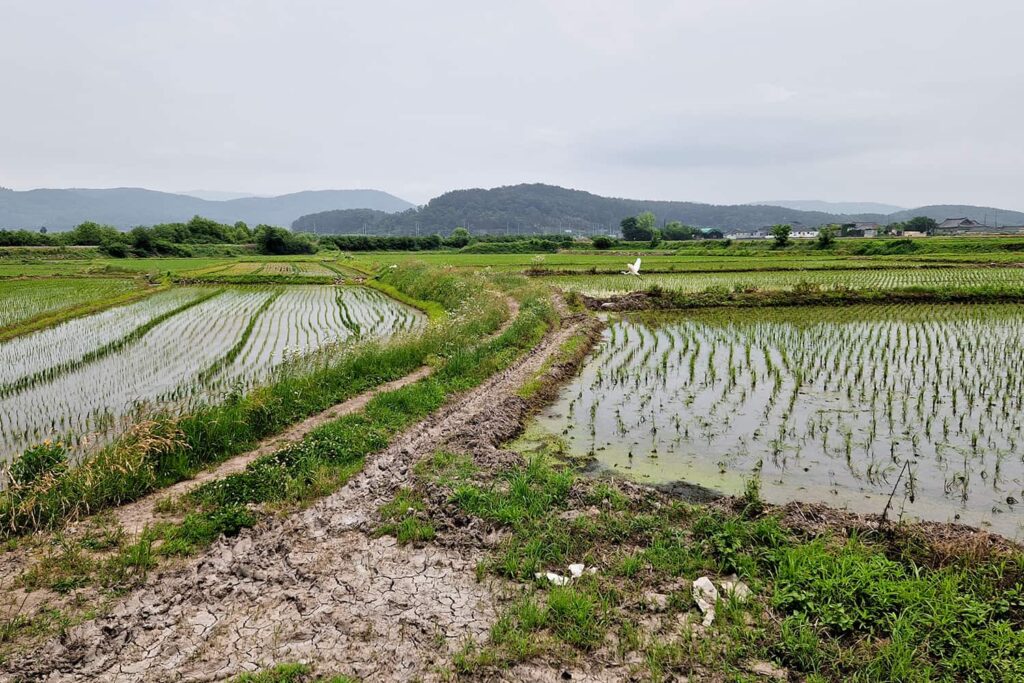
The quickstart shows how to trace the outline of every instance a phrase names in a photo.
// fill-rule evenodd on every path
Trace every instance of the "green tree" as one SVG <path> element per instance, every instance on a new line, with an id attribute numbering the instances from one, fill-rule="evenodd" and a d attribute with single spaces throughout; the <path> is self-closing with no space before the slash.
<path id="1" fill-rule="evenodd" d="M 937 228 L 938 224 L 934 219 L 926 216 L 915 216 L 906 222 L 903 227 L 903 231 L 921 232 L 926 234 L 930 234 Z"/>
<path id="2" fill-rule="evenodd" d="M 692 240 L 697 236 L 698 230 L 690 226 L 685 225 L 678 221 L 670 221 L 661 230 L 663 238 L 671 241 Z"/>
<path id="3" fill-rule="evenodd" d="M 593 238 L 592 243 L 595 249 L 602 250 L 606 250 L 612 247 L 614 243 L 612 239 L 606 236 L 600 236 Z"/>
<path id="4" fill-rule="evenodd" d="M 822 226 L 819 230 L 817 240 L 817 244 L 818 248 L 823 249 L 831 248 L 835 244 L 837 231 L 835 226 L 829 225 L 827 226 Z"/>
<path id="5" fill-rule="evenodd" d="M 153 236 L 150 231 L 143 227 L 135 227 L 129 234 L 133 248 L 140 252 L 153 253 Z"/>
<path id="6" fill-rule="evenodd" d="M 456 227 L 450 234 L 448 239 L 446 240 L 446 244 L 453 247 L 460 248 L 467 246 L 471 241 L 472 238 L 470 232 L 464 227 Z"/>
<path id="7" fill-rule="evenodd" d="M 115 228 L 111 226 L 101 225 L 87 220 L 79 225 L 71 231 L 67 233 L 65 238 L 68 244 L 77 245 L 96 246 L 100 245 L 105 241 L 114 241 L 118 239 L 120 235 L 119 231 Z"/>
<path id="8" fill-rule="evenodd" d="M 628 241 L 648 241 L 653 239 L 655 230 L 656 221 L 653 213 L 649 212 L 645 212 L 635 216 L 626 218 L 621 221 L 620 225 L 624 239 Z"/>
<path id="9" fill-rule="evenodd" d="M 791 226 L 787 224 L 777 224 L 771 228 L 770 232 L 775 241 L 775 246 L 779 248 L 787 246 L 790 242 L 790 236 L 792 232 Z"/>
<path id="10" fill-rule="evenodd" d="M 243 244 L 252 240 L 253 234 L 252 232 L 246 223 L 242 221 L 239 221 L 234 224 L 231 235 L 235 243 Z"/>
<path id="11" fill-rule="evenodd" d="M 129 243 L 124 235 L 120 234 L 114 236 L 105 236 L 99 245 L 100 250 L 110 256 L 116 258 L 125 258 L 130 255 Z"/>
<path id="12" fill-rule="evenodd" d="M 283 228 L 261 225 L 256 227 L 255 236 L 256 245 L 258 253 L 275 255 L 296 254 L 309 254 L 316 253 L 318 246 L 309 234 L 296 234 Z"/>

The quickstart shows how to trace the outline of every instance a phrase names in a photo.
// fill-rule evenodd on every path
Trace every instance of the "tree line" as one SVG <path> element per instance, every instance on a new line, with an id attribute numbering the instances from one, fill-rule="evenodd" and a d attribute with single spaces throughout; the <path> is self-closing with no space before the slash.
<path id="1" fill-rule="evenodd" d="M 279 227 L 260 225 L 253 229 L 243 222 L 226 225 L 197 215 L 185 223 L 170 223 L 144 227 L 140 226 L 124 233 L 115 227 L 86 221 L 69 231 L 50 233 L 44 228 L 37 232 L 23 230 L 13 231 L 0 230 L 0 247 L 50 247 L 91 246 L 112 257 L 124 257 L 171 256 L 186 257 L 194 255 L 193 247 L 197 245 L 256 245 L 257 252 L 269 254 L 293 254 L 316 253 L 317 242 L 312 236 L 294 233 Z"/>
<path id="2" fill-rule="evenodd" d="M 678 221 L 666 221 L 661 227 L 657 227 L 656 216 L 651 212 L 647 211 L 634 216 L 629 216 L 621 221 L 620 227 L 623 238 L 628 241 L 643 241 L 660 242 L 661 240 L 680 241 L 699 239 L 723 239 L 723 231 L 716 229 L 701 229 L 686 225 Z"/>
<path id="3" fill-rule="evenodd" d="M 150 227 L 138 227 L 126 232 L 90 221 L 83 223 L 70 231 L 49 234 L 44 228 L 37 232 L 0 230 L 0 247 L 59 247 L 82 246 L 96 247 L 106 255 L 117 258 L 159 256 L 186 257 L 195 255 L 193 247 L 200 245 L 254 245 L 258 253 L 271 255 L 312 254 L 322 248 L 346 251 L 425 251 L 445 249 L 466 249 L 479 253 L 506 253 L 553 252 L 571 245 L 572 237 L 565 235 L 506 236 L 502 235 L 473 235 L 463 227 L 455 228 L 447 237 L 437 234 L 422 236 L 316 235 L 265 225 L 250 229 L 243 221 L 228 225 L 197 216 L 186 223 L 161 224 Z"/>

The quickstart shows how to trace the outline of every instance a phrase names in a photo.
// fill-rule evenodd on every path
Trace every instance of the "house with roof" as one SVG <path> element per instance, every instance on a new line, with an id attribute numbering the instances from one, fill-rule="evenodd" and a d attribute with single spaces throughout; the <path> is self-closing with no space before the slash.
<path id="1" fill-rule="evenodd" d="M 877 236 L 881 228 L 880 224 L 876 222 L 856 222 L 845 226 L 847 236 L 856 236 L 868 238 L 873 238 Z"/>
<path id="2" fill-rule="evenodd" d="M 960 218 L 948 218 L 938 224 L 936 229 L 949 230 L 975 230 L 986 227 L 984 224 L 965 217 Z"/>

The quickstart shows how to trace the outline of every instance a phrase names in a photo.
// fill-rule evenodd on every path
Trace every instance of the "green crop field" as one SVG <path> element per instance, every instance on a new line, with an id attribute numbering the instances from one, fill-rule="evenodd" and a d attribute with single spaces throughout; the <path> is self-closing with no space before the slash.
<path id="1" fill-rule="evenodd" d="M 126 294 L 137 288 L 138 284 L 129 279 L 109 278 L 80 278 L 76 279 L 34 279 L 0 280 L 0 329 L 13 326 L 41 315 L 105 300 Z"/>

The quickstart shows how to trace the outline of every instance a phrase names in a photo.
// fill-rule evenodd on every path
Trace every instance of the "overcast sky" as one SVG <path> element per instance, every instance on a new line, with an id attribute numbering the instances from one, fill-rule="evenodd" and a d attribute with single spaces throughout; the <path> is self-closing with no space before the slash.
<path id="1" fill-rule="evenodd" d="M 733 203 L 767 199 L 874 200 L 908 206 L 938 203 L 969 203 L 1024 209 L 1024 0 L 644 0 L 386 1 L 0 0 L 0 186 L 29 188 L 141 186 L 165 190 L 214 189 L 276 194 L 306 189 L 376 187 L 419 203 L 449 189 L 542 181 L 617 196 Z"/>

